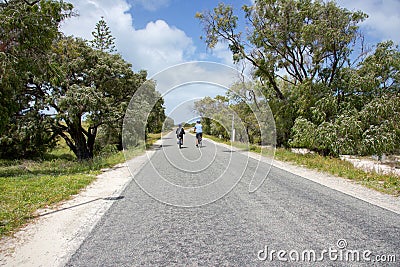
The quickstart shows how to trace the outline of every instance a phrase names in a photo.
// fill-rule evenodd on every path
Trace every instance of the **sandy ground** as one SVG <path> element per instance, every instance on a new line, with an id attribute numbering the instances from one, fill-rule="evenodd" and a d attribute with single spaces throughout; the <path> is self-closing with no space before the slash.
<path id="1" fill-rule="evenodd" d="M 360 158 L 355 157 L 347 155 L 342 155 L 340 158 L 343 160 L 349 161 L 351 163 L 357 168 L 358 168 L 362 169 L 366 171 L 379 173 L 388 174 L 394 174 L 400 176 L 400 169 L 378 161 L 370 159 Z"/>
<path id="2" fill-rule="evenodd" d="M 64 266 L 92 229 L 112 204 L 120 194 L 133 177 L 147 161 L 153 152 L 147 152 L 147 153 L 133 159 L 129 166 L 136 166 L 136 169 L 131 174 L 126 164 L 118 164 L 113 168 L 99 175 L 95 181 L 79 194 L 75 196 L 70 200 L 63 203 L 52 209 L 40 210 L 38 219 L 17 232 L 13 238 L 5 238 L 0 241 L 0 266 Z"/>
<path id="3" fill-rule="evenodd" d="M 126 164 L 120 164 L 98 176 L 97 180 L 76 196 L 53 209 L 39 211 L 39 218 L 19 231 L 13 238 L 6 238 L 0 241 L 1 254 L 0 255 L 0 266 L 62 266 L 66 264 L 70 257 L 79 247 L 99 220 L 110 207 L 115 200 L 109 198 L 119 196 L 128 183 L 132 181 L 133 177 L 155 152 L 148 152 L 131 160 L 130 166 L 136 166 L 136 170 L 129 171 Z M 313 181 L 373 204 L 400 214 L 400 198 L 387 195 L 368 189 L 349 180 L 343 179 L 282 162 L 274 161 L 273 165 Z M 254 153 L 248 153 L 249 156 L 264 161 L 266 160 Z"/>

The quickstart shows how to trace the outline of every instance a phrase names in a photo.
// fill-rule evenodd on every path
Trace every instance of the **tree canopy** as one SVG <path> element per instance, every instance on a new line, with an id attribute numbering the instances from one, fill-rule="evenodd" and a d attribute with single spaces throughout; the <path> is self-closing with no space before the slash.
<path id="1" fill-rule="evenodd" d="M 362 36 L 359 31 L 359 24 L 368 16 L 360 11 L 350 11 L 337 5 L 335 1 L 291 0 L 256 0 L 253 6 L 242 6 L 247 27 L 245 32 L 239 31 L 238 18 L 231 6 L 221 3 L 215 9 L 195 14 L 204 28 L 206 46 L 213 49 L 218 42 L 226 43 L 231 51 L 234 62 L 245 61 L 250 62 L 253 67 L 253 75 L 256 83 L 263 88 L 265 99 L 274 113 L 277 130 L 277 141 L 280 146 L 306 147 L 324 154 L 336 156 L 343 153 L 356 154 L 373 154 L 392 153 L 400 150 L 400 143 L 398 107 L 400 102 L 399 79 L 399 48 L 391 41 L 379 43 L 370 51 L 362 50 L 362 54 L 356 56 L 354 48 L 362 43 Z M 245 114 L 249 106 L 238 103 L 233 106 L 238 114 Z M 243 116 L 245 124 L 248 116 Z"/>
<path id="2" fill-rule="evenodd" d="M 96 148 L 95 144 L 99 131 L 106 134 L 112 134 L 112 138 L 103 138 L 98 146 L 115 145 L 122 150 L 122 125 L 125 111 L 136 90 L 148 79 L 146 71 L 133 72 L 132 65 L 124 60 L 119 54 L 115 54 L 114 38 L 103 18 L 96 24 L 96 29 L 93 33 L 94 38 L 91 42 L 77 38 L 64 36 L 58 31 L 59 24 L 62 20 L 72 15 L 72 5 L 61 1 L 48 0 L 34 1 L 10 0 L 0 4 L 0 57 L 1 61 L 0 78 L 1 93 L 0 104 L 0 143 L 2 147 L 0 157 L 27 157 L 41 155 L 54 146 L 61 136 L 80 161 L 93 158 Z M 149 123 L 151 127 L 150 131 L 160 131 L 165 118 L 162 99 L 154 106 Z"/>
<path id="3" fill-rule="evenodd" d="M 53 134 L 47 128 L 48 119 L 39 111 L 43 108 L 43 98 L 42 91 L 36 89 L 35 83 L 51 72 L 53 67 L 48 60 L 53 41 L 60 36 L 58 29 L 60 21 L 72 15 L 72 5 L 61 1 L 33 1 L 11 0 L 0 3 L 0 124 L 0 144 L 2 148 L 1 156 L 27 156 L 40 153 L 46 150 L 48 146 L 52 146 Z M 29 123 L 34 120 L 37 123 Z"/>
<path id="4" fill-rule="evenodd" d="M 234 15 L 232 7 L 221 3 L 211 11 L 196 14 L 203 25 L 206 34 L 205 41 L 211 49 L 219 42 L 227 42 L 235 60 L 244 59 L 252 63 L 255 68 L 255 75 L 272 88 L 279 99 L 284 100 L 285 96 L 279 86 L 278 79 L 294 84 L 314 82 L 321 82 L 330 88 L 339 71 L 346 63 L 352 50 L 351 46 L 357 37 L 358 28 L 357 24 L 367 17 L 363 12 L 351 12 L 338 6 L 333 2 L 305 0 L 257 0 L 253 6 L 242 6 L 249 26 L 249 33 L 238 32 L 237 25 L 238 17 Z M 282 71 L 286 75 L 280 75 Z"/>

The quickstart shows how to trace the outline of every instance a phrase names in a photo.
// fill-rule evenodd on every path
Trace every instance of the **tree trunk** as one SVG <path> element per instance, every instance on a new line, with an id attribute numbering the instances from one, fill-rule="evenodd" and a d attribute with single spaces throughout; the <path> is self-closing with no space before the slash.
<path id="1" fill-rule="evenodd" d="M 97 127 L 90 127 L 88 131 L 87 142 L 87 146 L 89 153 L 91 157 L 92 159 L 94 155 L 94 146 L 95 140 L 97 133 Z"/>
<path id="2" fill-rule="evenodd" d="M 70 135 L 73 142 L 74 148 L 71 148 L 74 152 L 79 161 L 88 160 L 93 158 L 93 147 L 91 151 L 88 146 L 86 138 L 82 130 L 80 119 L 76 121 L 68 124 L 68 132 Z"/>
<path id="3" fill-rule="evenodd" d="M 91 153 L 87 145 L 85 136 L 84 135 L 82 132 L 77 132 L 73 135 L 71 134 L 73 140 L 75 144 L 76 149 L 76 153 L 75 153 L 79 161 L 92 159 L 93 157 L 93 153 Z"/>

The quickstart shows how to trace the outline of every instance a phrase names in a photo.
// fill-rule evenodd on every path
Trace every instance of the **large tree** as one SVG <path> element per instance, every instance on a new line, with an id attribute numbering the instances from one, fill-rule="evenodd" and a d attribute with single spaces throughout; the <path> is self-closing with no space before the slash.
<path id="1" fill-rule="evenodd" d="M 79 160 L 89 159 L 93 157 L 94 145 L 98 129 L 101 125 L 110 125 L 122 122 L 127 107 L 131 98 L 136 90 L 146 79 L 146 72 L 133 73 L 131 65 L 122 59 L 120 55 L 107 53 L 100 50 L 96 50 L 87 45 L 84 40 L 71 38 L 62 38 L 54 47 L 53 63 L 57 68 L 58 75 L 56 79 L 49 77 L 53 81 L 46 91 L 48 95 L 47 102 L 50 108 L 55 110 L 53 130 L 64 138 L 67 144 L 76 155 Z"/>
<path id="2" fill-rule="evenodd" d="M 359 154 L 363 155 L 392 153 L 400 150 L 400 59 L 400 50 L 390 41 L 377 44 L 375 50 L 369 55 L 355 68 L 347 68 L 342 70 L 341 74 L 342 80 L 337 83 L 338 91 L 337 95 L 327 94 L 313 104 L 311 115 L 297 118 L 293 128 L 292 146 L 299 147 L 306 147 L 327 154 L 335 155 L 344 154 Z"/>
<path id="3" fill-rule="evenodd" d="M 339 110 L 344 94 L 341 85 L 343 70 L 351 66 L 351 54 L 360 36 L 357 25 L 366 18 L 366 14 L 358 11 L 352 12 L 338 6 L 334 1 L 308 0 L 256 0 L 254 5 L 242 7 L 246 24 L 246 32 L 240 31 L 239 19 L 231 6 L 220 3 L 214 10 L 195 14 L 204 26 L 206 45 L 212 49 L 218 42 L 227 43 L 235 61 L 244 60 L 251 63 L 254 68 L 253 74 L 264 89 L 265 96 L 276 118 L 277 136 L 278 145 L 287 145 L 291 135 L 290 131 L 297 116 L 302 116 L 308 119 L 312 118 L 316 106 L 331 102 L 337 103 L 334 110 Z M 331 119 L 337 113 L 327 113 L 325 119 Z"/>
<path id="4" fill-rule="evenodd" d="M 48 121 L 41 111 L 43 107 L 43 93 L 37 85 L 37 81 L 42 79 L 45 74 L 52 71 L 53 66 L 49 63 L 48 56 L 52 43 L 59 35 L 58 27 L 60 22 L 65 18 L 71 16 L 72 5 L 62 1 L 43 0 L 39 1 L 17 0 L 10 0 L 0 2 L 0 133 L 1 157 L 16 157 L 36 155 L 46 150 L 47 146 L 52 144 L 54 137 L 52 133 L 46 130 Z"/>
<path id="5" fill-rule="evenodd" d="M 218 42 L 227 42 L 235 60 L 244 59 L 252 63 L 256 70 L 255 74 L 272 89 L 277 97 L 283 101 L 286 97 L 279 86 L 278 79 L 294 84 L 308 83 L 315 81 L 319 81 L 330 87 L 335 79 L 337 74 L 347 61 L 351 52 L 351 46 L 357 38 L 358 24 L 367 16 L 361 12 L 351 12 L 336 5 L 334 1 L 308 0 L 256 0 L 254 6 L 243 6 L 248 25 L 249 32 L 243 33 L 238 30 L 238 19 L 231 6 L 221 3 L 212 11 L 206 11 L 196 15 L 202 23 L 206 34 L 205 40 L 209 48 L 214 48 Z"/>

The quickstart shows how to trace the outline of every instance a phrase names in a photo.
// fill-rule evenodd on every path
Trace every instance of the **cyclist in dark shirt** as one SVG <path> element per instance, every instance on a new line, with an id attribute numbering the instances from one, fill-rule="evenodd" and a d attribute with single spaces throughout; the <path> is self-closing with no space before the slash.
<path id="1" fill-rule="evenodd" d="M 183 135 L 185 134 L 184 127 L 183 129 L 182 124 L 179 124 L 177 130 L 176 128 L 176 133 L 178 140 L 181 139 L 181 145 L 183 145 Z"/>

